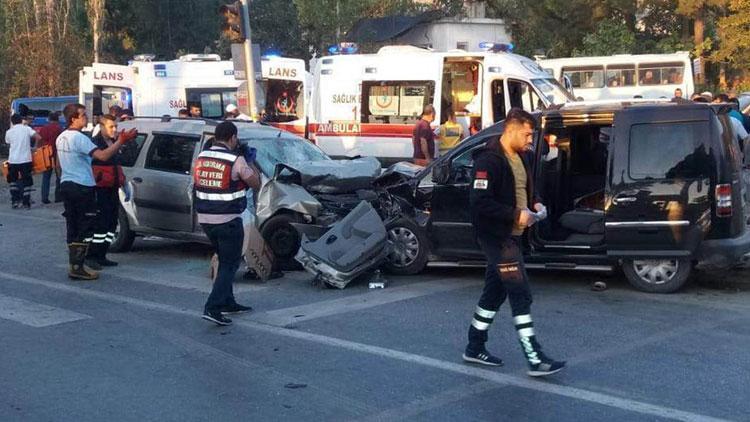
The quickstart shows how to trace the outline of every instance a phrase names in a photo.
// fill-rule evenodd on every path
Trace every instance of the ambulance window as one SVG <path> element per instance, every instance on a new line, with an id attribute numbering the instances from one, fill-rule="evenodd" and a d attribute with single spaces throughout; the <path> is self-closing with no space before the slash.
<path id="1" fill-rule="evenodd" d="M 425 105 L 432 104 L 434 96 L 434 81 L 385 81 L 373 82 L 367 81 L 362 83 L 362 123 L 413 124 L 417 122 Z"/>
<path id="2" fill-rule="evenodd" d="M 505 98 L 504 94 L 505 90 L 503 80 L 493 80 L 491 86 L 491 95 L 493 115 L 493 122 L 497 122 L 504 119 L 506 114 Z"/>
<path id="3" fill-rule="evenodd" d="M 134 140 L 123 145 L 120 150 L 119 155 L 119 160 L 121 165 L 125 167 L 133 167 L 137 160 L 138 156 L 148 134 L 139 134 Z"/>
<path id="4" fill-rule="evenodd" d="M 510 80 L 508 84 L 508 89 L 510 100 L 510 107 L 518 107 L 528 112 L 534 112 L 532 111 L 543 109 L 544 105 L 540 98 L 528 82 L 514 80 Z"/>
<path id="5" fill-rule="evenodd" d="M 155 134 L 150 146 L 146 160 L 146 168 L 156 170 L 185 174 L 190 173 L 195 147 L 201 138 L 197 137 L 187 137 L 163 134 Z"/>
<path id="6" fill-rule="evenodd" d="M 111 106 L 118 106 L 123 110 L 132 109 L 132 93 L 131 89 L 120 87 L 96 86 L 94 87 L 93 112 L 99 112 L 103 114 L 108 114 Z"/>
<path id="7" fill-rule="evenodd" d="M 197 106 L 201 108 L 201 117 L 216 119 L 223 118 L 226 105 L 233 104 L 237 105 L 236 96 L 236 90 L 227 88 L 199 88 L 197 89 L 186 89 L 188 108 L 191 106 Z"/>
<path id="8" fill-rule="evenodd" d="M 271 122 L 288 122 L 304 118 L 304 94 L 303 83 L 300 81 L 273 79 L 268 79 L 265 83 L 265 109 L 264 121 Z"/>

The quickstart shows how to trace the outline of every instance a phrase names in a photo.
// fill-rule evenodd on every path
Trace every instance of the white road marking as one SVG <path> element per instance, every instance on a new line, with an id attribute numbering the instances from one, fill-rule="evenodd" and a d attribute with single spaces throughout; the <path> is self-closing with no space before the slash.
<path id="1" fill-rule="evenodd" d="M 167 276 L 164 272 L 154 273 L 153 271 L 143 270 L 126 265 L 115 267 L 105 268 L 99 276 L 105 279 L 108 275 L 128 280 L 156 285 L 200 292 L 209 294 L 212 290 L 212 283 L 208 276 L 204 278 L 182 274 L 176 275 L 173 277 Z M 237 294 L 248 292 L 255 292 L 263 290 L 268 286 L 260 285 L 253 285 L 241 283 L 234 283 L 234 293 Z M 60 268 L 67 268 L 67 265 L 56 265 Z"/>
<path id="2" fill-rule="evenodd" d="M 61 324 L 90 318 L 90 316 L 66 310 L 21 299 L 4 295 L 0 295 L 0 318 L 17 322 L 29 326 L 38 328 Z"/>
<path id="3" fill-rule="evenodd" d="M 554 384 L 505 374 L 484 369 L 395 350 L 312 333 L 277 327 L 237 318 L 234 325 L 272 334 L 386 358 L 406 362 L 490 381 L 500 385 L 511 386 L 598 404 L 621 409 L 626 411 L 663 418 L 692 422 L 723 422 L 727 420 L 682 410 L 615 396 L 566 385 Z M 198 313 L 162 303 L 148 301 L 110 293 L 76 287 L 66 284 L 3 272 L 0 272 L 0 277 L 7 279 L 80 295 L 93 297 L 112 302 L 126 304 L 139 307 L 198 319 Z"/>
<path id="4" fill-rule="evenodd" d="M 450 291 L 480 285 L 478 281 L 466 282 L 447 279 L 443 280 L 407 284 L 402 286 L 385 289 L 370 290 L 365 293 L 324 301 L 260 313 L 252 316 L 251 320 L 282 327 L 295 323 L 349 312 L 361 310 L 436 293 Z"/>

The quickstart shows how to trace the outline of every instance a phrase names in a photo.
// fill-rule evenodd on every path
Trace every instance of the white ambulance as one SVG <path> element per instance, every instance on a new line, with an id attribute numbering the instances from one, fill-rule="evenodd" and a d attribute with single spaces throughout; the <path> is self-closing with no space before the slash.
<path id="1" fill-rule="evenodd" d="M 465 122 L 465 126 L 478 130 L 503 119 L 510 107 L 519 107 L 531 111 L 575 100 L 570 93 L 531 59 L 511 53 L 512 47 L 505 44 L 483 43 L 484 52 L 468 52 L 461 50 L 438 52 L 411 46 L 389 46 L 381 48 L 376 54 L 347 54 L 327 56 L 310 62 L 314 88 L 310 116 L 310 135 L 321 148 L 330 155 L 340 157 L 361 155 L 378 157 L 384 164 L 411 158 L 413 154 L 412 132 L 425 104 L 432 104 L 436 111 L 435 129 L 447 119 L 447 109 L 451 108 L 459 120 Z"/>
<path id="2" fill-rule="evenodd" d="M 230 104 L 238 104 L 237 90 L 242 81 L 235 79 L 233 61 L 223 61 L 216 54 L 191 54 L 172 61 L 151 61 L 152 57 L 143 55 L 137 56 L 127 65 L 96 63 L 80 71 L 79 84 L 79 101 L 86 106 L 89 113 L 108 113 L 110 106 L 117 105 L 124 109 L 131 109 L 136 116 L 177 116 L 179 110 L 197 106 L 201 108 L 201 117 L 218 119 L 223 117 L 226 106 Z M 261 73 L 256 72 L 257 83 L 256 94 L 259 109 L 265 120 L 283 126 L 291 131 L 304 132 L 306 95 L 305 90 L 306 73 L 303 60 L 278 57 L 262 57 L 261 62 Z"/>
<path id="3" fill-rule="evenodd" d="M 306 71 L 304 60 L 275 56 L 263 56 L 260 60 L 262 72 L 262 79 L 257 82 L 256 98 L 261 121 L 296 134 L 300 136 L 306 136 L 306 126 L 312 86 L 310 73 Z M 244 100 L 240 94 L 238 101 L 242 105 Z"/>

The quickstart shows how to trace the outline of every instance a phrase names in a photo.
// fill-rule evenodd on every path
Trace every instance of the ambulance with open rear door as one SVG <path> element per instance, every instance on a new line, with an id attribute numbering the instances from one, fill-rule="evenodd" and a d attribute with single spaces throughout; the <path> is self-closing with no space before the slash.
<path id="1" fill-rule="evenodd" d="M 575 100 L 571 94 L 533 60 L 512 53 L 512 44 L 481 43 L 485 51 L 471 52 L 460 50 L 438 52 L 411 46 L 389 46 L 381 48 L 376 54 L 356 54 L 355 47 L 331 48 L 332 55 L 311 60 L 313 87 L 309 117 L 309 135 L 325 152 L 334 157 L 375 156 L 385 164 L 413 158 L 412 131 L 425 105 L 432 104 L 436 111 L 436 120 L 431 124 L 435 129 L 447 119 L 449 107 L 468 131 L 476 131 L 503 119 L 510 107 L 520 107 L 528 111 L 532 111 Z"/>

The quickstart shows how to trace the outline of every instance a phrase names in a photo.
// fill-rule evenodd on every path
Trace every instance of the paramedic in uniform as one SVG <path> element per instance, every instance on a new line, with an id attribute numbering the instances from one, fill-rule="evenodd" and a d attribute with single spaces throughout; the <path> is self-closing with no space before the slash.
<path id="1" fill-rule="evenodd" d="M 258 171 L 249 165 L 238 147 L 237 128 L 232 122 L 226 121 L 216 126 L 214 139 L 210 147 L 199 154 L 194 169 L 194 201 L 198 220 L 210 241 L 218 256 L 219 264 L 213 288 L 205 304 L 202 318 L 220 325 L 228 325 L 232 323 L 231 319 L 225 317 L 222 313 L 238 313 L 252 311 L 251 307 L 241 305 L 236 302 L 233 293 L 233 280 L 241 260 L 244 232 L 241 215 L 247 206 L 246 192 L 248 188 L 259 189 L 260 183 Z"/>
<path id="2" fill-rule="evenodd" d="M 119 156 L 115 155 L 108 160 L 93 160 L 92 166 L 96 187 L 97 223 L 94 230 L 92 243 L 89 249 L 86 264 L 93 269 L 97 270 L 104 266 L 116 266 L 117 262 L 107 259 L 106 254 L 113 241 L 118 222 L 119 188 L 124 186 L 125 178 L 122 168 L 119 163 Z M 116 142 L 117 129 L 116 116 L 108 114 L 100 116 L 100 133 L 92 139 L 96 146 L 101 150 L 105 150 Z"/>
<path id="3" fill-rule="evenodd" d="M 92 169 L 92 158 L 101 161 L 108 161 L 118 152 L 122 145 L 136 137 L 137 132 L 134 128 L 127 132 L 120 132 L 115 143 L 105 149 L 99 149 L 81 130 L 88 125 L 85 106 L 78 104 L 69 104 L 62 110 L 69 127 L 57 137 L 56 144 L 59 163 L 62 172 L 60 190 L 64 205 L 64 216 L 66 220 L 67 240 L 69 251 L 69 278 L 89 280 L 97 279 L 99 274 L 84 264 L 95 226 L 97 213 L 95 188 L 96 184 Z"/>
<path id="4" fill-rule="evenodd" d="M 466 362 L 495 366 L 502 366 L 502 360 L 492 355 L 486 350 L 487 332 L 501 304 L 508 298 L 519 339 L 529 367 L 528 376 L 542 376 L 552 374 L 562 369 L 566 363 L 552 360 L 543 353 L 535 335 L 533 322 L 530 313 L 532 298 L 522 256 L 522 246 L 520 238 L 525 230 L 546 214 L 546 210 L 539 199 L 535 197 L 529 164 L 525 154 L 532 146 L 535 121 L 529 113 L 517 108 L 512 108 L 505 119 L 505 127 L 500 139 L 493 138 L 482 148 L 474 153 L 474 174 L 470 197 L 471 218 L 477 235 L 477 240 L 487 258 L 486 283 L 469 328 L 468 343 L 463 358 Z M 528 209 L 531 205 L 538 213 L 539 217 Z"/>

